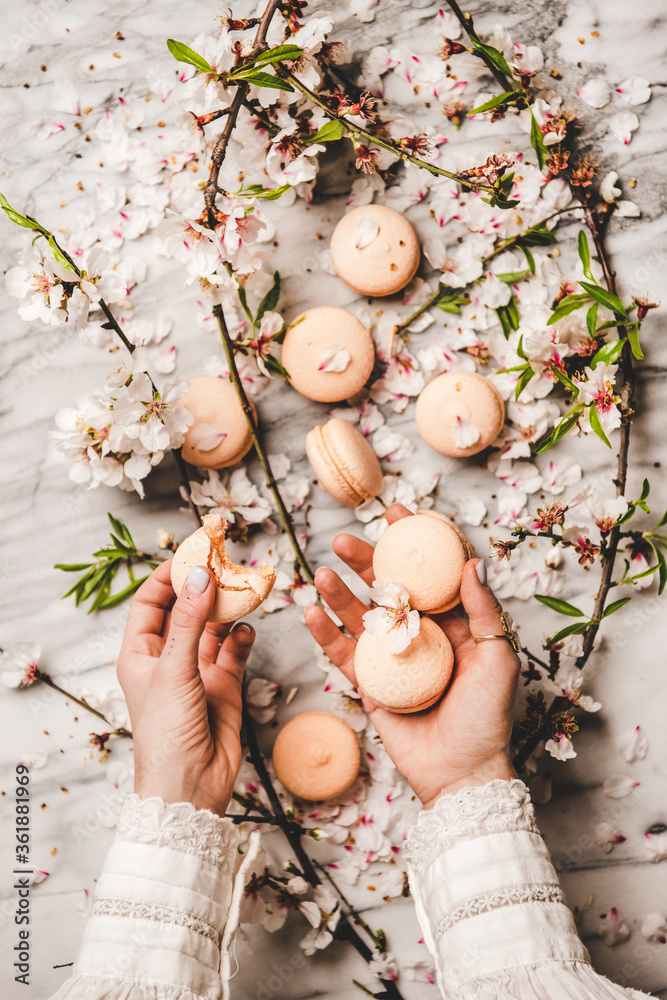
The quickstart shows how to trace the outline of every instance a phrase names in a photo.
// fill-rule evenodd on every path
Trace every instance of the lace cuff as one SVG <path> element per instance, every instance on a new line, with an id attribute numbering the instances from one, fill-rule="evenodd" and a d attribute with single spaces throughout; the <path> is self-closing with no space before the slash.
<path id="1" fill-rule="evenodd" d="M 413 871 L 424 872 L 435 859 L 458 844 L 483 836 L 521 830 L 539 834 L 535 822 L 534 811 L 526 785 L 518 779 L 508 780 L 495 779 L 484 785 L 466 787 L 453 794 L 443 793 L 430 811 L 422 810 L 415 825 L 409 832 L 406 844 L 406 854 Z"/>

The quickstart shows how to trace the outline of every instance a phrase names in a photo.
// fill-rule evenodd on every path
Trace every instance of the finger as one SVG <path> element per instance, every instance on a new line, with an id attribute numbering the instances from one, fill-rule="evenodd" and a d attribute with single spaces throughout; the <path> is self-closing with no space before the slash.
<path id="1" fill-rule="evenodd" d="M 236 623 L 223 642 L 215 662 L 217 667 L 231 674 L 240 681 L 242 678 L 245 666 L 252 650 L 256 635 L 254 628 L 246 622 Z"/>
<path id="2" fill-rule="evenodd" d="M 318 590 L 325 601 L 356 640 L 364 630 L 363 616 L 370 608 L 354 595 L 350 589 L 332 569 L 322 567 L 315 573 L 315 583 Z"/>
<path id="3" fill-rule="evenodd" d="M 461 598 L 469 619 L 470 632 L 474 638 L 486 635 L 504 635 L 500 616 L 502 609 L 490 588 L 486 584 L 486 569 L 483 559 L 474 559 L 467 562 L 464 568 L 461 589 Z M 519 659 L 509 641 L 508 639 L 486 641 L 478 645 L 480 659 L 487 660 L 493 659 L 494 666 L 505 671 L 508 680 L 514 680 L 519 666 Z"/>
<path id="4" fill-rule="evenodd" d="M 413 516 L 414 513 L 400 503 L 393 503 L 387 510 L 386 516 L 387 520 L 390 525 L 398 520 L 408 516 Z"/>
<path id="5" fill-rule="evenodd" d="M 199 650 L 200 658 L 208 662 L 214 663 L 221 649 L 221 645 L 229 634 L 232 627 L 230 623 L 220 624 L 209 623 L 206 624 L 200 643 Z"/>
<path id="6" fill-rule="evenodd" d="M 353 685 L 357 686 L 354 671 L 354 654 L 356 646 L 353 640 L 343 634 L 323 609 L 315 605 L 311 605 L 305 609 L 305 619 L 311 635 L 320 646 L 325 654 Z"/>
<path id="7" fill-rule="evenodd" d="M 184 587 L 172 608 L 169 632 L 161 658 L 164 664 L 174 668 L 182 679 L 199 673 L 198 660 L 199 646 L 215 596 L 215 589 L 211 572 L 208 568 L 196 566 L 191 568 Z"/>
<path id="8" fill-rule="evenodd" d="M 373 546 L 358 537 L 344 533 L 339 533 L 333 540 L 332 548 L 335 554 L 369 586 L 373 584 L 374 576 L 372 565 Z"/>
<path id="9" fill-rule="evenodd" d="M 132 651 L 139 649 L 147 637 L 160 636 L 166 614 L 174 601 L 175 595 L 170 580 L 171 560 L 160 564 L 139 588 L 132 599 L 128 616 L 123 645 Z"/>

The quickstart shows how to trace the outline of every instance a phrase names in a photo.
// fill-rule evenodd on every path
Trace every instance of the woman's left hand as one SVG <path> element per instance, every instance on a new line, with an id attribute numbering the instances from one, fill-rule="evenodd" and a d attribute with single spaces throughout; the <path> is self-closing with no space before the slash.
<path id="1" fill-rule="evenodd" d="M 170 563 L 162 563 L 138 590 L 132 602 L 116 671 L 128 704 L 134 738 L 135 792 L 143 798 L 157 796 L 167 802 L 189 802 L 223 816 L 229 803 L 241 761 L 242 675 L 254 641 L 254 630 L 249 624 L 217 625 L 206 622 L 214 599 L 213 577 L 208 569 L 195 566 L 177 600 L 170 582 Z"/>

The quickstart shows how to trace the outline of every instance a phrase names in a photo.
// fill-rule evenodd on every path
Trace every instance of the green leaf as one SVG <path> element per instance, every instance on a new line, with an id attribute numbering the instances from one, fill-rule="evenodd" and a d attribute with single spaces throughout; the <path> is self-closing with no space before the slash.
<path id="1" fill-rule="evenodd" d="M 523 391 L 533 378 L 535 373 L 528 364 L 519 377 L 515 391 L 515 400 L 518 400 Z"/>
<path id="2" fill-rule="evenodd" d="M 644 478 L 641 491 L 638 500 L 640 502 L 646 500 L 650 494 L 651 487 L 648 479 Z"/>
<path id="3" fill-rule="evenodd" d="M 234 197 L 245 197 L 250 198 L 254 197 L 266 200 L 276 200 L 281 197 L 284 193 L 290 189 L 290 185 L 286 184 L 272 189 L 265 188 L 258 184 L 251 185 L 247 188 L 234 192 Z"/>
<path id="4" fill-rule="evenodd" d="M 510 284 L 512 284 L 522 280 L 533 273 L 529 268 L 520 271 L 496 273 L 495 277 L 504 282 Z"/>
<path id="5" fill-rule="evenodd" d="M 592 281 L 594 281 L 590 267 L 591 258 L 590 257 L 590 251 L 585 230 L 580 230 L 578 236 L 578 251 L 582 266 L 584 275 Z"/>
<path id="6" fill-rule="evenodd" d="M 575 404 L 561 419 L 555 426 L 549 438 L 536 449 L 535 453 L 539 454 L 549 449 L 568 433 L 571 428 L 576 424 L 584 407 L 582 404 Z"/>
<path id="7" fill-rule="evenodd" d="M 620 356 L 623 350 L 624 342 L 621 338 L 614 341 L 608 342 L 602 345 L 593 356 L 590 363 L 591 369 L 595 368 L 598 363 L 613 364 Z"/>
<path id="8" fill-rule="evenodd" d="M 299 59 L 303 54 L 303 49 L 296 45 L 292 44 L 284 44 L 269 49 L 259 54 L 250 65 L 257 66 L 261 66 L 274 64 L 284 60 L 291 61 Z"/>
<path id="9" fill-rule="evenodd" d="M 638 580 L 653 574 L 659 570 L 659 563 L 654 563 L 645 570 L 639 573 L 629 577 L 624 575 L 620 583 L 625 584 L 633 584 Z M 626 572 L 629 567 L 629 564 L 626 559 Z"/>
<path id="10" fill-rule="evenodd" d="M 283 80 L 276 76 L 262 71 L 250 70 L 236 74 L 233 78 L 235 80 L 245 82 L 261 88 L 288 91 L 293 92 L 294 88 L 288 80 Z"/>
<path id="11" fill-rule="evenodd" d="M 308 140 L 308 144 L 315 143 L 325 143 L 340 140 L 345 134 L 345 129 L 343 123 L 337 120 L 330 120 L 323 125 L 313 137 Z"/>
<path id="12" fill-rule="evenodd" d="M 22 227 L 30 229 L 37 229 L 42 231 L 42 227 L 33 218 L 22 215 L 12 208 L 4 196 L 0 192 L 0 206 L 5 212 L 12 222 Z"/>
<path id="13" fill-rule="evenodd" d="M 651 542 L 652 547 L 656 557 L 658 567 L 659 583 L 658 592 L 660 596 L 663 592 L 667 583 L 667 562 L 662 551 Z"/>
<path id="14" fill-rule="evenodd" d="M 491 46 L 483 44 L 475 35 L 470 35 L 470 42 L 475 50 L 484 54 L 494 66 L 498 69 L 512 81 L 512 72 L 502 52 Z"/>
<path id="15" fill-rule="evenodd" d="M 539 595 L 535 594 L 535 599 L 560 614 L 572 617 L 584 617 L 585 613 L 566 601 L 544 595 Z"/>
<path id="16" fill-rule="evenodd" d="M 667 522 L 667 510 L 656 526 L 656 528 L 664 526 Z"/>
<path id="17" fill-rule="evenodd" d="M 528 229 L 515 240 L 513 244 L 522 249 L 526 246 L 544 246 L 552 244 L 556 242 L 557 236 L 554 231 L 547 229 L 546 224 L 542 222 Z"/>
<path id="18" fill-rule="evenodd" d="M 565 627 L 545 643 L 545 649 L 560 642 L 567 637 L 574 634 L 581 634 L 585 632 L 589 625 L 589 622 L 583 622 L 570 625 Z"/>
<path id="19" fill-rule="evenodd" d="M 111 585 L 119 567 L 120 563 L 113 563 L 109 565 L 107 572 L 100 583 L 98 591 L 87 613 L 90 614 L 97 610 L 107 598 L 110 592 Z"/>
<path id="20" fill-rule="evenodd" d="M 573 295 L 563 298 L 548 320 L 546 325 L 552 325 L 579 308 L 591 298 L 587 295 Z"/>
<path id="21" fill-rule="evenodd" d="M 552 372 L 564 386 L 574 393 L 578 393 L 578 389 L 574 382 L 560 369 L 553 363 L 548 366 Z"/>
<path id="22" fill-rule="evenodd" d="M 98 605 L 98 609 L 107 609 L 118 605 L 134 594 L 139 587 L 148 579 L 148 575 L 131 582 L 128 586 L 116 594 L 107 597 Z"/>
<path id="23" fill-rule="evenodd" d="M 75 271 L 75 268 L 59 247 L 53 235 L 49 235 L 48 244 L 53 254 L 54 258 L 59 265 L 65 269 Z"/>
<path id="24" fill-rule="evenodd" d="M 242 307 L 252 327 L 254 328 L 254 319 L 249 309 L 247 302 L 247 297 L 245 289 L 241 285 L 237 291 L 238 297 Z"/>
<path id="25" fill-rule="evenodd" d="M 478 107 L 471 109 L 467 114 L 468 117 L 483 113 L 505 104 L 514 103 L 520 95 L 513 91 L 507 91 L 497 96 Z"/>
<path id="26" fill-rule="evenodd" d="M 449 314 L 460 314 L 460 306 L 468 304 L 469 298 L 465 293 L 465 289 L 461 288 L 451 288 L 440 300 L 437 304 L 438 308 L 442 311 Z"/>
<path id="27" fill-rule="evenodd" d="M 615 295 L 597 285 L 582 281 L 580 283 L 590 297 L 622 318 L 627 319 L 627 314 L 620 299 Z"/>
<path id="28" fill-rule="evenodd" d="M 618 600 L 607 606 L 604 611 L 602 617 L 604 619 L 617 611 L 629 602 L 632 599 L 629 597 L 625 597 Z"/>
<path id="29" fill-rule="evenodd" d="M 267 368 L 278 373 L 284 378 L 289 380 L 290 376 L 288 371 L 284 367 L 273 355 L 268 354 L 263 358 Z"/>
<path id="30" fill-rule="evenodd" d="M 586 319 L 587 328 L 589 335 L 592 339 L 595 339 L 597 330 L 597 325 L 598 303 L 594 303 L 587 312 Z"/>
<path id="31" fill-rule="evenodd" d="M 280 275 L 278 271 L 275 271 L 273 277 L 273 283 L 271 288 L 266 294 L 259 305 L 256 317 L 256 324 L 260 324 L 262 319 L 266 312 L 273 311 L 278 303 L 281 291 Z"/>
<path id="32" fill-rule="evenodd" d="M 644 354 L 640 345 L 639 338 L 639 328 L 638 324 L 631 324 L 627 330 L 627 336 L 634 358 L 638 360 L 644 360 Z"/>
<path id="33" fill-rule="evenodd" d="M 588 408 L 590 425 L 593 430 L 604 444 L 611 449 L 611 445 L 603 428 L 595 404 L 591 403 Z"/>
<path id="34" fill-rule="evenodd" d="M 512 331 L 516 331 L 521 323 L 515 298 L 512 296 L 506 306 L 499 306 L 496 310 L 505 338 L 508 339 Z"/>
<path id="35" fill-rule="evenodd" d="M 543 169 L 549 156 L 548 148 L 545 143 L 541 129 L 531 109 L 531 124 L 530 141 L 536 153 L 540 169 Z"/>
<path id="36" fill-rule="evenodd" d="M 213 73 L 215 72 L 208 62 L 202 56 L 186 45 L 173 39 L 167 39 L 167 46 L 171 54 L 178 61 L 182 62 L 195 66 L 200 72 L 207 73 Z"/>
<path id="37" fill-rule="evenodd" d="M 65 572 L 78 572 L 82 570 L 90 568 L 93 564 L 89 563 L 82 564 L 81 562 L 76 564 L 54 564 L 53 568 L 58 569 Z"/>
<path id="38" fill-rule="evenodd" d="M 111 570 L 114 565 L 113 561 L 107 561 L 102 564 L 87 580 L 80 592 L 76 603 L 78 604 L 85 600 L 99 587 L 106 576 Z"/>

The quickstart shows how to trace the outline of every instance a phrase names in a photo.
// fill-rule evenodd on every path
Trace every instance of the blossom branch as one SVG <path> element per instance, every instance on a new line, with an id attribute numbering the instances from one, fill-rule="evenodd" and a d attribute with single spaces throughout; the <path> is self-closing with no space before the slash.
<path id="1" fill-rule="evenodd" d="M 77 697 L 56 683 L 47 672 L 35 668 L 33 674 L 34 679 L 40 681 L 103 721 L 112 730 L 109 735 L 117 735 L 132 738 L 132 732 L 124 727 L 118 727 L 114 728 L 113 723 L 102 713 L 89 704 L 85 699 Z"/>
<path id="2" fill-rule="evenodd" d="M 484 47 L 475 30 L 472 16 L 468 13 L 463 13 L 455 0 L 446 0 L 454 15 L 462 26 L 473 44 L 473 49 L 469 51 L 483 61 L 491 73 L 504 91 L 517 89 L 516 81 L 502 72 L 499 68 L 487 54 Z"/>

